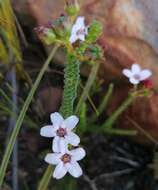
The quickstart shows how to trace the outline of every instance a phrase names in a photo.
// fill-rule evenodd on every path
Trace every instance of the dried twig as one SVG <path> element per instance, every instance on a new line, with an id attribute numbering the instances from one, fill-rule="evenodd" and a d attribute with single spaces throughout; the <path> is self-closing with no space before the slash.
<path id="1" fill-rule="evenodd" d="M 102 174 L 99 176 L 95 177 L 93 181 L 97 181 L 99 179 L 108 178 L 117 177 L 123 175 L 128 174 L 134 171 L 135 170 L 131 168 L 127 168 L 127 169 L 116 171 L 115 171 L 111 173 L 106 173 Z"/>
<path id="2" fill-rule="evenodd" d="M 116 160 L 127 164 L 131 166 L 136 168 L 140 167 L 140 164 L 138 162 L 125 158 L 117 156 L 112 156 L 114 157 L 109 157 L 113 160 Z"/>
<path id="3" fill-rule="evenodd" d="M 88 183 L 92 190 L 98 190 L 98 188 L 97 188 L 95 183 L 94 180 L 91 180 L 88 175 L 84 174 L 83 175 L 83 179 Z"/>
<path id="4" fill-rule="evenodd" d="M 151 135 L 146 131 L 142 128 L 144 127 L 142 127 L 136 122 L 131 118 L 127 116 L 127 119 L 132 123 L 135 128 L 136 128 L 143 134 L 152 142 L 157 146 L 158 145 L 158 141 Z"/>

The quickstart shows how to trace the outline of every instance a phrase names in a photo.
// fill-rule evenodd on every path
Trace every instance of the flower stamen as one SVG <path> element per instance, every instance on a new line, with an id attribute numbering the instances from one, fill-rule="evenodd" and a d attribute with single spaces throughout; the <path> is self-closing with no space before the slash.
<path id="1" fill-rule="evenodd" d="M 66 129 L 60 127 L 56 132 L 57 136 L 62 137 L 63 137 L 67 134 Z"/>
<path id="2" fill-rule="evenodd" d="M 134 74 L 134 76 L 133 76 L 136 80 L 140 80 L 140 78 L 141 78 L 139 74 Z"/>
<path id="3" fill-rule="evenodd" d="M 80 29 L 75 33 L 79 36 L 80 35 L 86 35 L 86 31 L 85 28 L 82 28 Z"/>
<path id="4" fill-rule="evenodd" d="M 70 162 L 71 160 L 71 156 L 70 155 L 66 153 L 67 154 L 64 154 L 61 158 L 62 162 L 65 164 Z"/>

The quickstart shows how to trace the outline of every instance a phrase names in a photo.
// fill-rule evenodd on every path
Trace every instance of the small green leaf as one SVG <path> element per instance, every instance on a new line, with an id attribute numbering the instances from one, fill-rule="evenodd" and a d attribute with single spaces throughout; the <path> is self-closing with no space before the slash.
<path id="1" fill-rule="evenodd" d="M 90 43 L 96 42 L 96 41 L 100 36 L 101 35 L 103 30 L 102 25 L 101 23 L 95 20 L 91 23 L 91 24 L 88 30 L 88 34 L 86 40 L 89 44 Z"/>
<path id="2" fill-rule="evenodd" d="M 48 29 L 46 33 L 47 34 L 42 35 L 41 40 L 48 45 L 53 44 L 54 43 L 56 39 L 56 35 L 54 33 L 51 29 Z"/>
<path id="3" fill-rule="evenodd" d="M 96 45 L 91 45 L 90 48 L 90 52 L 92 59 L 99 59 L 103 57 L 103 53 L 102 49 L 99 45 L 95 44 Z"/>

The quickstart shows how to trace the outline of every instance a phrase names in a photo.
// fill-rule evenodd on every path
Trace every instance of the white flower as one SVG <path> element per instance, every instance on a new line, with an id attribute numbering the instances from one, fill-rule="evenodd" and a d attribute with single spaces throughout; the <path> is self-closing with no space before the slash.
<path id="1" fill-rule="evenodd" d="M 57 112 L 50 114 L 51 121 L 53 125 L 50 125 L 42 127 L 40 131 L 41 136 L 48 137 L 54 137 L 52 148 L 54 152 L 61 152 L 64 148 L 64 150 L 67 149 L 67 145 L 70 144 L 74 146 L 76 146 L 80 143 L 80 139 L 72 130 L 77 124 L 79 120 L 77 116 L 73 115 L 64 120 L 62 116 Z"/>
<path id="2" fill-rule="evenodd" d="M 81 176 L 82 174 L 83 173 L 81 168 L 77 161 L 78 161 L 84 158 L 86 153 L 85 154 L 85 150 L 82 148 L 77 148 L 70 151 L 68 150 L 61 152 L 63 153 L 48 153 L 45 158 L 45 161 L 50 164 L 55 165 L 57 165 L 53 173 L 53 177 L 57 179 L 60 179 L 65 176 L 68 171 L 73 177 L 77 178 Z"/>
<path id="3" fill-rule="evenodd" d="M 85 36 L 88 34 L 88 30 L 86 26 L 85 25 L 85 21 L 84 23 L 85 18 L 80 16 L 79 16 L 76 21 L 72 28 L 71 33 L 70 39 L 69 39 L 71 44 L 77 41 L 78 40 L 84 41 L 85 40 Z"/>
<path id="4" fill-rule="evenodd" d="M 138 64 L 134 64 L 131 66 L 131 70 L 127 69 L 123 69 L 123 71 L 122 71 L 125 76 L 128 77 L 130 82 L 135 85 L 140 83 L 140 81 L 143 81 L 150 77 L 152 74 L 151 70 L 147 69 L 142 70 Z"/>

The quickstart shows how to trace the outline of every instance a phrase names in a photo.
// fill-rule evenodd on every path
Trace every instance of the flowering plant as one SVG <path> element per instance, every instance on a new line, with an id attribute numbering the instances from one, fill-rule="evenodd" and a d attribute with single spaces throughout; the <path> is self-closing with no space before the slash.
<path id="1" fill-rule="evenodd" d="M 57 165 L 53 173 L 53 177 L 59 179 L 63 177 L 68 171 L 72 176 L 76 177 L 80 177 L 82 174 L 82 170 L 78 164 L 77 161 L 81 160 L 85 155 L 85 152 L 83 148 L 72 148 L 79 145 L 81 139 L 73 131 L 79 120 L 77 116 L 73 115 L 74 111 L 74 101 L 76 97 L 79 80 L 80 72 L 80 66 L 81 62 L 86 61 L 90 61 L 91 63 L 102 58 L 102 49 L 96 42 L 98 38 L 101 34 L 102 30 L 101 24 L 97 21 L 93 21 L 88 27 L 85 23 L 85 18 L 82 16 L 77 16 L 76 12 L 70 13 L 68 8 L 72 9 L 74 7 L 72 5 L 66 9 L 68 14 L 67 16 L 62 16 L 55 21 L 49 24 L 49 27 L 41 27 L 35 28 L 41 40 L 47 44 L 58 43 L 65 47 L 67 54 L 67 62 L 65 67 L 65 71 L 64 75 L 65 81 L 62 105 L 59 111 L 51 114 L 50 116 L 52 125 L 48 125 L 41 128 L 40 134 L 45 137 L 53 138 L 52 149 L 54 153 L 50 153 L 45 157 L 45 161 L 50 164 Z M 88 53 L 87 59 L 85 55 L 87 51 Z M 74 8 L 75 10 L 76 5 L 75 3 Z M 65 121 L 63 117 L 66 117 Z"/>
<path id="2" fill-rule="evenodd" d="M 84 144 L 83 135 L 87 132 L 104 132 L 109 134 L 128 135 L 136 135 L 137 131 L 135 130 L 125 130 L 113 127 L 119 117 L 137 97 L 147 97 L 153 93 L 154 93 L 153 84 L 151 79 L 154 72 L 149 69 L 141 69 L 140 65 L 136 63 L 132 64 L 131 69 L 123 68 L 121 74 L 127 77 L 132 85 L 127 97 L 113 113 L 105 118 L 104 111 L 112 95 L 114 87 L 113 83 L 110 84 L 104 97 L 98 100 L 99 104 L 97 107 L 93 102 L 93 98 L 96 92 L 100 92 L 102 81 L 97 79 L 97 74 L 102 61 L 105 61 L 102 48 L 98 43 L 98 39 L 102 34 L 102 24 L 96 20 L 87 23 L 87 19 L 83 15 L 79 15 L 79 6 L 76 0 L 74 4 L 68 4 L 65 8 L 65 12 L 55 20 L 51 21 L 45 26 L 38 26 L 35 30 L 42 42 L 46 45 L 53 46 L 53 48 L 51 52 L 40 71 L 29 93 L 15 122 L 15 127 L 12 132 L 0 167 L 0 188 L 1 188 L 9 161 L 21 127 L 29 107 L 42 78 L 58 48 L 61 47 L 66 55 L 64 62 L 64 81 L 62 99 L 60 107 L 56 112 L 50 114 L 51 123 L 43 126 L 41 126 L 40 132 L 41 136 L 50 138 L 50 144 L 51 150 L 42 157 L 49 165 L 40 182 L 37 190 L 43 190 L 47 189 L 50 180 L 52 176 L 56 179 L 67 178 L 65 175 L 68 173 L 72 176 L 76 178 L 80 177 L 84 172 L 78 163 L 82 159 L 86 156 L 85 149 L 81 147 L 80 142 Z M 80 76 L 81 67 L 86 65 L 90 70 L 87 79 L 85 82 L 85 75 L 82 79 Z M 1 92 L 7 101 L 11 102 L 7 95 Z M 105 120 L 100 122 L 97 119 L 104 115 Z M 13 99 L 17 102 L 15 96 L 17 96 L 16 92 L 13 92 Z M 34 123 L 26 117 L 27 124 Z M 6 107 L 2 105 L 1 106 L 6 112 Z M 87 110 L 87 108 L 90 103 L 91 108 Z M 14 106 L 12 112 L 17 111 Z M 38 127 L 37 123 L 34 124 Z"/>
<path id="3" fill-rule="evenodd" d="M 45 137 L 53 138 L 52 149 L 53 153 L 48 153 L 45 158 L 46 162 L 52 165 L 57 165 L 53 173 L 53 177 L 57 179 L 64 177 L 67 172 L 76 177 L 80 177 L 82 173 L 82 170 L 78 164 L 77 161 L 81 160 L 85 155 L 85 152 L 83 148 L 73 148 L 79 146 L 80 138 L 74 131 L 75 126 L 78 124 L 79 120 L 78 116 L 73 115 L 74 112 L 82 114 L 79 110 L 84 96 L 85 91 L 80 99 L 80 100 L 75 111 L 74 110 L 74 102 L 76 98 L 77 94 L 77 90 L 79 82 L 80 76 L 80 66 L 82 62 L 89 62 L 93 65 L 95 65 L 92 75 L 96 72 L 97 74 L 98 67 L 96 67 L 103 58 L 102 48 L 97 44 L 97 38 L 101 35 L 102 31 L 102 27 L 100 23 L 95 20 L 87 25 L 84 16 L 78 16 L 79 5 L 77 7 L 75 3 L 74 8 L 72 5 L 67 7 L 66 10 L 67 15 L 63 15 L 56 20 L 51 23 L 49 23 L 49 27 L 41 28 L 37 29 L 38 34 L 43 42 L 49 45 L 53 43 L 58 43 L 63 46 L 66 50 L 67 55 L 67 59 L 64 72 L 64 87 L 63 98 L 61 106 L 59 112 L 52 113 L 50 117 L 52 124 L 45 126 L 41 128 L 40 134 Z M 134 101 L 136 97 L 140 96 L 145 95 L 145 90 L 143 89 L 131 91 L 129 95 L 123 104 L 106 121 L 101 128 L 104 131 L 108 133 L 114 133 L 127 134 L 132 133 L 132 131 L 124 131 L 117 129 L 113 129 L 112 127 L 114 123 L 120 114 Z M 135 63 L 131 66 L 131 70 L 127 69 L 123 69 L 122 74 L 129 78 L 129 80 L 134 86 L 147 79 L 152 75 L 152 72 L 148 69 L 141 70 L 140 66 Z M 102 112 L 102 105 L 99 109 Z M 87 85 L 89 86 L 89 81 L 87 81 Z M 89 87 L 85 87 L 86 90 Z M 83 110 L 85 109 L 83 106 Z"/>

